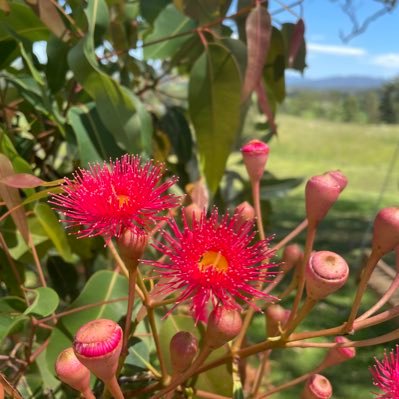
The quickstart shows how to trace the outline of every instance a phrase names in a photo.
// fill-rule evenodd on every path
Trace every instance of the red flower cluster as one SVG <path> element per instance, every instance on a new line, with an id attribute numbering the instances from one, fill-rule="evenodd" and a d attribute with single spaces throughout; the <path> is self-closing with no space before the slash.
<path id="1" fill-rule="evenodd" d="M 212 303 L 214 307 L 221 305 L 228 308 L 241 308 L 237 301 L 242 300 L 254 306 L 253 299 L 268 299 L 272 297 L 255 288 L 251 283 L 265 280 L 274 273 L 265 270 L 275 265 L 264 262 L 273 254 L 268 248 L 268 241 L 264 240 L 250 245 L 255 235 L 252 222 L 244 222 L 240 221 L 237 214 L 232 217 L 226 214 L 219 220 L 218 211 L 214 210 L 208 219 L 203 211 L 199 217 L 194 217 L 191 226 L 185 218 L 183 213 L 183 226 L 181 230 L 173 219 L 168 222 L 173 233 L 163 232 L 163 241 L 152 244 L 158 251 L 167 256 L 169 260 L 164 263 L 156 261 L 144 261 L 159 269 L 161 275 L 165 280 L 163 290 L 164 294 L 182 291 L 176 300 L 176 306 L 184 301 L 192 298 L 191 309 L 196 320 L 206 320 L 208 302 Z"/>
<path id="2" fill-rule="evenodd" d="M 374 385 L 378 387 L 383 393 L 376 393 L 378 399 L 399 399 L 399 345 L 397 345 L 395 350 L 392 350 L 389 354 L 385 353 L 382 361 L 375 359 L 376 363 L 373 368 L 370 369 L 373 377 L 373 381 Z"/>
<path id="3" fill-rule="evenodd" d="M 130 230 L 138 234 L 150 228 L 165 216 L 159 216 L 160 212 L 179 205 L 179 198 L 173 195 L 164 193 L 177 181 L 174 177 L 161 184 L 163 165 L 149 161 L 142 165 L 139 156 L 124 155 L 121 159 L 111 163 L 108 167 L 107 163 L 90 165 L 89 170 L 80 169 L 74 175 L 74 180 L 65 179 L 62 193 L 53 197 L 51 203 L 58 207 L 66 217 L 64 221 L 69 227 L 78 226 L 80 230 L 76 233 L 81 237 L 103 236 L 107 242 L 113 237 L 119 237 L 125 229 Z"/>

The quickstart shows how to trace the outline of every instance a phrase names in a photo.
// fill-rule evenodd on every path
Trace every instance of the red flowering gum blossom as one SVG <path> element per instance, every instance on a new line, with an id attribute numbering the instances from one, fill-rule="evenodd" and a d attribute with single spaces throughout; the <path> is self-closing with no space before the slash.
<path id="1" fill-rule="evenodd" d="M 73 388 L 83 393 L 87 392 L 90 388 L 90 373 L 89 369 L 82 364 L 78 359 L 75 354 L 73 348 L 70 347 L 62 351 L 57 358 L 55 366 L 55 370 L 57 375 L 61 381 L 67 384 Z"/>
<path id="2" fill-rule="evenodd" d="M 240 301 L 245 301 L 253 307 L 255 298 L 270 301 L 275 298 L 258 289 L 259 283 L 269 282 L 268 278 L 275 275 L 266 269 L 276 266 L 268 262 L 273 253 L 268 247 L 268 240 L 262 240 L 252 244 L 254 238 L 253 223 L 239 221 L 236 214 L 232 216 L 225 214 L 220 218 L 216 208 L 208 218 L 204 210 L 198 219 L 194 220 L 191 227 L 183 216 L 183 226 L 178 225 L 173 219 L 168 221 L 171 232 L 164 230 L 163 235 L 163 240 L 153 241 L 152 246 L 165 256 L 162 262 L 150 260 L 142 261 L 155 267 L 163 279 L 162 290 L 167 295 L 180 292 L 175 304 L 190 300 L 191 309 L 196 322 L 208 320 L 209 303 L 215 307 L 219 305 L 228 308 L 241 309 Z"/>
<path id="3" fill-rule="evenodd" d="M 316 226 L 325 217 L 329 210 L 336 201 L 344 188 L 346 187 L 347 181 L 346 177 L 338 171 L 331 172 L 328 172 L 324 174 L 311 177 L 308 181 L 305 189 L 306 211 L 308 221 L 310 226 Z"/>
<path id="4" fill-rule="evenodd" d="M 383 392 L 379 393 L 375 393 L 378 399 L 399 399 L 399 346 L 396 344 L 396 349 L 391 351 L 390 354 L 384 353 L 384 358 L 381 362 L 375 358 L 376 364 L 370 370 L 373 377 L 373 384 L 377 387 Z"/>
<path id="5" fill-rule="evenodd" d="M 303 252 L 301 247 L 297 244 L 290 244 L 285 247 L 283 251 L 282 258 L 281 270 L 284 272 L 288 272 L 290 270 L 295 266 L 296 266 L 302 261 L 303 257 Z"/>
<path id="6" fill-rule="evenodd" d="M 349 268 L 346 262 L 342 257 L 335 253 L 330 251 L 319 251 L 313 253 L 310 258 L 305 270 L 305 279 L 307 295 L 311 299 L 316 301 L 324 298 L 341 288 L 347 281 L 349 274 Z"/>
<path id="7" fill-rule="evenodd" d="M 323 361 L 323 368 L 334 366 L 351 359 L 356 356 L 356 349 L 353 347 L 335 347 L 330 349 L 327 353 L 325 358 Z M 350 342 L 346 337 L 342 336 L 338 336 L 334 338 L 334 342 L 339 343 L 345 343 Z"/>
<path id="8" fill-rule="evenodd" d="M 171 362 L 173 369 L 174 373 L 181 373 L 185 371 L 191 364 L 194 358 L 198 351 L 198 342 L 195 336 L 193 336 L 190 332 L 180 331 L 173 336 L 170 342 L 170 348 Z"/>
<path id="9" fill-rule="evenodd" d="M 126 229 L 138 233 L 151 229 L 160 220 L 166 219 L 161 213 L 178 205 L 180 201 L 178 197 L 165 193 L 177 180 L 176 176 L 163 181 L 163 165 L 148 161 L 142 164 L 140 157 L 127 154 L 108 165 L 96 163 L 90 166 L 88 170 L 80 169 L 74 173 L 74 180 L 65 179 L 62 189 L 62 193 L 54 195 L 50 201 L 65 217 L 64 221 L 68 227 L 75 227 L 74 233 L 81 237 L 103 236 L 107 242 L 114 237 L 120 237 Z"/>
<path id="10" fill-rule="evenodd" d="M 216 349 L 222 346 L 237 336 L 242 328 L 242 321 L 240 313 L 235 309 L 229 309 L 219 306 L 213 310 L 209 316 L 208 321 L 207 328 L 204 340 L 204 345 L 205 345 L 212 349 Z"/>
<path id="11" fill-rule="evenodd" d="M 302 393 L 301 399 L 330 399 L 333 392 L 331 384 L 327 378 L 319 374 L 314 374 L 307 380 L 306 384 Z"/>
<path id="12" fill-rule="evenodd" d="M 244 145 L 241 149 L 242 154 L 245 166 L 246 166 L 247 172 L 252 182 L 253 181 L 260 181 L 263 175 L 266 163 L 268 159 L 269 151 L 270 151 L 269 146 L 265 143 L 259 140 L 252 140 Z"/>
<path id="13" fill-rule="evenodd" d="M 114 377 L 118 366 L 118 362 L 121 351 L 123 338 L 123 333 L 121 328 L 118 324 L 111 320 L 105 319 L 97 319 L 89 322 L 81 327 L 76 334 L 73 344 L 74 351 L 78 359 L 99 378 L 104 381 L 109 381 Z"/>
<path id="14" fill-rule="evenodd" d="M 291 311 L 287 309 L 284 309 L 281 305 L 277 304 L 272 304 L 267 307 L 265 311 L 267 323 L 267 333 L 268 337 L 271 337 L 280 335 L 280 329 L 283 329 L 285 325 L 289 318 Z"/>
<path id="15" fill-rule="evenodd" d="M 393 250 L 399 243 L 399 208 L 394 207 L 384 208 L 385 209 L 380 210 L 375 219 L 374 224 L 372 245 L 373 249 L 377 251 L 382 255 L 383 255 Z"/>

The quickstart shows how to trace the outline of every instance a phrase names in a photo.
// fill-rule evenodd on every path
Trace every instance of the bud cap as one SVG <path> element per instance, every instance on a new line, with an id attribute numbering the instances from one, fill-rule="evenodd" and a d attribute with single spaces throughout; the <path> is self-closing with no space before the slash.
<path id="1" fill-rule="evenodd" d="M 381 209 L 377 215 L 374 222 L 373 237 L 372 244 L 373 250 L 377 250 L 383 255 L 393 250 L 399 243 L 399 208 L 392 207 Z"/>
<path id="2" fill-rule="evenodd" d="M 263 175 L 266 163 L 268 159 L 269 150 L 269 146 L 265 143 L 259 140 L 254 139 L 249 142 L 241 148 L 243 158 L 247 171 L 251 181 L 260 181 Z"/>
<path id="3" fill-rule="evenodd" d="M 306 384 L 302 393 L 301 399 L 330 399 L 333 393 L 331 384 L 327 378 L 319 374 L 314 374 L 307 380 Z"/>
<path id="4" fill-rule="evenodd" d="M 191 364 L 194 358 L 198 351 L 198 342 L 195 336 L 188 332 L 184 331 L 180 331 L 173 336 L 170 342 L 170 349 L 171 361 L 174 373 L 180 373 L 186 370 Z"/>

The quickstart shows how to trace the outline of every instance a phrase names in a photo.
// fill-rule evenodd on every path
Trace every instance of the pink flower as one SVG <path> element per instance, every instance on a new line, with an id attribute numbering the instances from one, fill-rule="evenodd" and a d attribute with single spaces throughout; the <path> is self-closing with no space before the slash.
<path id="1" fill-rule="evenodd" d="M 380 393 L 375 393 L 378 399 L 399 399 L 399 345 L 396 345 L 396 350 L 392 350 L 389 354 L 385 353 L 382 362 L 376 359 L 376 364 L 370 370 L 373 377 L 373 381 L 374 385 L 384 392 Z"/>
<path id="2" fill-rule="evenodd" d="M 158 213 L 178 205 L 179 201 L 178 197 L 164 193 L 178 180 L 174 177 L 161 184 L 163 165 L 149 161 L 142 165 L 140 157 L 127 155 L 110 163 L 109 167 L 106 163 L 90 165 L 89 170 L 79 169 L 74 175 L 74 180 L 65 179 L 62 193 L 54 196 L 50 202 L 60 209 L 67 219 L 63 220 L 70 227 L 78 226 L 79 229 L 77 233 L 80 237 L 90 237 L 100 235 L 108 241 L 113 237 L 119 237 L 126 229 L 138 234 L 150 228 L 158 221 L 165 218 Z"/>
<path id="3" fill-rule="evenodd" d="M 264 240 L 250 245 L 256 233 L 252 231 L 253 222 L 243 222 L 236 213 L 232 218 L 227 214 L 219 220 L 218 211 L 214 210 L 208 219 L 204 211 L 189 224 L 183 214 L 183 226 L 181 230 L 174 220 L 168 221 L 173 234 L 163 231 L 163 241 L 152 244 L 158 251 L 167 256 L 168 260 L 163 263 L 155 261 L 144 261 L 158 268 L 162 277 L 167 279 L 162 290 L 166 293 L 180 292 L 175 305 L 192 298 L 191 310 L 196 320 L 206 320 L 207 310 L 207 305 L 210 301 L 214 307 L 221 305 L 227 308 L 242 309 L 236 300 L 242 300 L 254 306 L 253 299 L 267 299 L 274 298 L 253 287 L 252 283 L 266 280 L 272 273 L 263 270 L 275 265 L 264 263 L 272 254 L 268 247 L 268 241 Z"/>

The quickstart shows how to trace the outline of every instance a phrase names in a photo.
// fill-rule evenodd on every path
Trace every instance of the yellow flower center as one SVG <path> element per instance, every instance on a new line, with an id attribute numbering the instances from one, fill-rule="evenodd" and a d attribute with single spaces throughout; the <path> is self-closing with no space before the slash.
<path id="1" fill-rule="evenodd" d="M 126 204 L 128 204 L 130 200 L 129 196 L 123 195 L 118 195 L 117 198 L 118 196 L 119 204 L 119 208 L 121 208 Z"/>
<path id="2" fill-rule="evenodd" d="M 201 257 L 198 266 L 200 270 L 200 271 L 204 271 L 210 267 L 211 267 L 216 271 L 220 273 L 225 273 L 228 269 L 228 263 L 225 257 L 219 252 L 211 251 L 206 251 Z"/>

